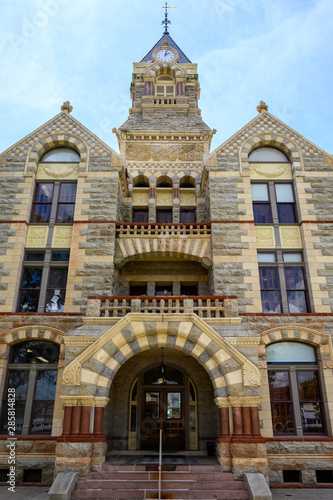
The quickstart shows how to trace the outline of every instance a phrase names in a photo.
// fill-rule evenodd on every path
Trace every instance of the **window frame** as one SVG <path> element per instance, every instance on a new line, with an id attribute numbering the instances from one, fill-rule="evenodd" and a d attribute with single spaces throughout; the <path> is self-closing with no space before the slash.
<path id="1" fill-rule="evenodd" d="M 39 291 L 37 311 L 29 311 L 30 314 L 42 313 L 46 313 L 48 291 L 50 290 L 49 285 L 50 276 L 52 268 L 69 268 L 70 249 L 59 249 L 59 250 L 52 248 L 52 250 L 48 249 L 43 252 L 37 249 L 25 249 L 25 254 L 24 258 L 26 259 L 27 254 L 35 252 L 37 254 L 44 253 L 44 261 L 38 261 L 24 260 L 22 264 L 22 268 L 19 292 L 17 306 L 17 313 L 24 313 L 24 311 L 20 311 L 20 307 L 22 294 L 22 291 L 27 289 L 22 287 L 24 272 L 26 268 L 30 267 L 41 268 L 41 275 Z M 68 253 L 68 260 L 52 260 L 53 254 L 59 252 Z M 68 273 L 67 275 L 65 293 L 64 298 L 64 302 L 66 297 L 66 292 L 68 280 Z M 64 311 L 57 311 L 56 314 L 60 314 Z M 52 310 L 49 314 L 55 313 Z"/>
<path id="2" fill-rule="evenodd" d="M 270 371 L 279 372 L 287 372 L 289 377 L 289 387 L 291 399 L 293 424 L 294 426 L 294 432 L 285 432 L 273 431 L 274 436 L 281 437 L 289 437 L 293 436 L 298 437 L 304 437 L 327 436 L 327 424 L 326 419 L 321 376 L 320 369 L 318 362 L 317 350 L 314 346 L 310 346 L 315 350 L 316 362 L 293 362 L 289 363 L 285 362 L 267 362 L 267 367 L 268 379 Z M 301 410 L 301 403 L 302 403 L 299 392 L 299 386 L 297 376 L 297 372 L 305 372 L 303 371 L 316 372 L 318 379 L 318 385 L 320 397 L 319 403 L 322 419 L 323 432 L 306 432 L 303 428 Z M 273 415 L 272 406 L 278 400 L 272 400 L 268 381 L 269 396 L 270 398 L 270 404 L 272 416 L 272 426 L 273 424 Z M 284 341 L 284 343 L 288 343 L 288 341 Z"/>
<path id="3" fill-rule="evenodd" d="M 43 225 L 41 224 L 52 226 L 56 224 L 67 225 L 73 225 L 74 219 L 75 208 L 77 191 L 77 181 L 51 181 L 53 182 L 45 181 L 40 181 L 36 181 L 33 201 L 31 209 L 30 219 L 29 220 L 31 225 Z M 52 201 L 47 203 L 40 203 L 35 201 L 37 196 L 38 186 L 44 184 L 53 184 Z M 60 196 L 61 186 L 65 184 L 70 184 L 75 185 L 75 202 L 66 203 L 60 202 Z M 74 205 L 73 221 L 69 222 L 58 222 L 58 215 L 59 205 L 69 204 Z M 34 207 L 41 204 L 45 204 L 51 205 L 49 220 L 41 222 L 35 221 L 33 219 L 35 215 Z"/>
<path id="4" fill-rule="evenodd" d="M 260 269 L 264 267 L 277 268 L 278 274 L 281 309 L 281 313 L 295 314 L 306 314 L 311 312 L 309 296 L 309 290 L 307 284 L 306 271 L 304 259 L 304 254 L 302 250 L 287 250 L 287 251 L 275 249 L 271 251 L 267 250 L 257 251 L 257 255 L 262 254 L 275 254 L 275 262 L 258 262 L 259 274 L 260 277 Z M 304 289 L 287 289 L 286 268 L 299 268 L 302 270 L 304 282 Z M 304 293 L 306 308 L 306 312 L 299 312 L 295 313 L 290 311 L 290 305 L 288 297 L 288 291 L 301 291 Z M 284 254 L 297 253 L 301 254 L 302 260 L 298 262 L 284 262 Z M 280 313 L 268 312 L 263 310 L 262 312 L 266 314 L 280 314 Z M 261 296 L 265 289 L 260 288 Z"/>
<path id="5" fill-rule="evenodd" d="M 263 204 L 268 205 L 269 203 L 272 221 L 263 223 L 264 222 L 256 222 L 255 217 L 255 213 L 253 209 L 254 221 L 256 225 L 266 224 L 275 225 L 299 225 L 299 220 L 294 187 L 293 182 L 289 181 L 262 181 L 256 180 L 251 182 L 251 186 L 257 184 L 266 184 L 268 192 L 268 201 L 263 202 L 252 200 L 252 205 L 258 205 Z M 292 203 L 286 202 L 277 202 L 276 185 L 291 185 L 294 200 L 292 204 L 293 208 L 294 218 L 295 220 L 292 222 L 280 222 L 279 219 L 278 205 L 289 205 Z"/>
<path id="6" fill-rule="evenodd" d="M 27 385 L 24 403 L 22 426 L 21 433 L 15 428 L 15 434 L 22 436 L 48 436 L 52 434 L 52 424 L 49 432 L 33 433 L 31 430 L 33 419 L 33 413 L 34 403 L 39 400 L 35 400 L 36 393 L 38 373 L 42 371 L 55 371 L 57 374 L 55 386 L 55 393 L 56 393 L 58 381 L 58 367 L 59 357 L 57 363 L 13 363 L 12 361 L 13 345 L 11 345 L 9 356 L 10 363 L 8 363 L 4 387 L 4 391 L 2 399 L 2 403 L 0 425 L 0 435 L 8 435 L 8 432 L 1 430 L 6 417 L 5 412 L 5 408 L 8 397 L 8 384 L 11 371 L 12 372 L 24 371 L 28 373 Z M 53 342 L 47 340 L 41 339 L 44 342 L 48 342 L 59 347 L 59 355 L 60 357 L 60 346 Z M 53 407 L 52 416 L 54 413 L 54 407 L 56 399 L 48 400 L 49 401 L 53 401 Z M 32 343 L 34 341 L 38 344 L 38 339 L 31 339 Z M 27 339 L 19 343 L 25 343 Z M 17 398 L 17 402 L 22 401 Z"/>

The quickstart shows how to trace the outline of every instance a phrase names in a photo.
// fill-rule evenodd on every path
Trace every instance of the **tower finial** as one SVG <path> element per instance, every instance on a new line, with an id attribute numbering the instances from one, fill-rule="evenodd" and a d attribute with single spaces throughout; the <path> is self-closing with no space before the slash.
<path id="1" fill-rule="evenodd" d="M 167 2 L 165 2 L 165 6 L 160 8 L 164 8 L 165 10 L 165 17 L 161 24 L 163 25 L 164 23 L 164 34 L 169 34 L 168 29 L 168 24 L 171 24 L 171 22 L 168 18 L 168 9 L 173 8 L 178 8 L 176 7 L 168 6 Z"/>

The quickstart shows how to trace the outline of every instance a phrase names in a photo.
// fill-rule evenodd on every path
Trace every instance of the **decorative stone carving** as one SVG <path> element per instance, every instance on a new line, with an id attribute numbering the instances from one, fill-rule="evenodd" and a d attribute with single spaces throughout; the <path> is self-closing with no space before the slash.
<path id="1" fill-rule="evenodd" d="M 80 362 L 76 362 L 75 364 L 71 364 L 66 367 L 63 374 L 63 385 L 67 386 L 69 385 L 78 386 L 80 385 L 81 377 L 81 370 L 82 366 Z"/>
<path id="2" fill-rule="evenodd" d="M 220 408 L 225 407 L 229 407 L 230 405 L 229 397 L 228 399 L 227 397 L 225 398 L 219 397 L 214 399 L 216 406 L 218 406 Z"/>
<path id="3" fill-rule="evenodd" d="M 291 168 L 289 163 L 276 164 L 256 164 L 250 163 L 250 177 L 253 179 L 260 179 L 264 178 L 273 179 L 278 178 L 291 180 L 292 178 Z"/>
<path id="4" fill-rule="evenodd" d="M 326 369 L 333 369 L 333 361 L 328 360 L 324 360 L 323 363 L 323 368 Z"/>
<path id="5" fill-rule="evenodd" d="M 259 386 L 260 384 L 260 373 L 258 369 L 252 365 L 247 364 L 246 362 L 243 366 L 243 382 L 244 386 Z"/>
<path id="6" fill-rule="evenodd" d="M 298 227 L 280 227 L 280 235 L 282 248 L 302 248 L 302 244 L 300 232 L 300 228 Z"/>
<path id="7" fill-rule="evenodd" d="M 74 407 L 78 405 L 78 402 L 76 397 L 71 397 L 67 396 L 67 397 L 60 396 L 60 398 L 64 406 L 70 406 Z"/>
<path id="8" fill-rule="evenodd" d="M 274 229 L 273 225 L 268 227 L 256 227 L 255 232 L 256 230 L 256 240 L 257 248 L 275 248 L 275 240 Z"/>
<path id="9" fill-rule="evenodd" d="M 149 190 L 148 188 L 145 190 L 139 191 L 133 190 L 133 205 L 140 204 L 147 205 L 149 202 Z"/>
<path id="10" fill-rule="evenodd" d="M 187 145 L 181 147 L 178 158 L 181 161 L 200 161 L 202 160 L 202 156 L 204 152 L 203 147 L 203 145 Z"/>
<path id="11" fill-rule="evenodd" d="M 105 397 L 95 397 L 94 400 L 94 406 L 97 407 L 104 407 L 108 404 L 109 400 L 109 398 Z"/>
<path id="12" fill-rule="evenodd" d="M 189 205 L 195 205 L 195 192 L 193 191 L 180 191 L 180 203 L 183 203 Z"/>
<path id="13" fill-rule="evenodd" d="M 214 152 L 214 154 L 210 154 L 207 158 L 204 163 L 207 167 L 217 167 L 217 156 Z"/>
<path id="14" fill-rule="evenodd" d="M 73 106 L 71 106 L 69 101 L 65 101 L 61 107 L 61 111 L 68 113 L 71 113 L 72 109 L 73 111 Z"/>
<path id="15" fill-rule="evenodd" d="M 159 144 L 155 144 L 151 146 L 151 158 L 155 161 L 176 161 L 177 159 L 179 150 L 178 145 L 169 145 Z"/>
<path id="16" fill-rule="evenodd" d="M 72 227 L 64 226 L 65 227 L 59 226 L 55 226 L 54 229 L 52 241 L 52 247 L 63 248 L 70 248 L 71 244 L 72 236 Z"/>
<path id="17" fill-rule="evenodd" d="M 265 102 L 261 100 L 259 104 L 256 109 L 260 113 L 264 113 L 268 111 L 268 106 Z"/>
<path id="18" fill-rule="evenodd" d="M 333 168 L 333 157 L 328 155 L 324 155 L 324 158 L 325 166 Z"/>
<path id="19" fill-rule="evenodd" d="M 77 178 L 79 165 L 78 163 L 72 164 L 60 164 L 40 163 L 38 167 L 37 179 L 42 178 L 62 178 L 60 179 L 69 178 Z"/>
<path id="20" fill-rule="evenodd" d="M 46 226 L 29 226 L 27 239 L 26 246 L 32 248 L 41 247 L 45 247 L 47 242 L 48 233 L 48 229 L 50 229 Z"/>
<path id="21" fill-rule="evenodd" d="M 126 149 L 126 157 L 127 161 L 147 161 L 150 159 L 151 155 L 150 148 L 148 144 L 141 144 L 139 145 L 129 144 Z"/>
<path id="22" fill-rule="evenodd" d="M 94 406 L 94 398 L 92 395 L 91 397 L 87 396 L 88 397 L 78 397 L 78 405 L 81 406 Z"/>
<path id="23" fill-rule="evenodd" d="M 262 397 L 249 396 L 247 397 L 229 397 L 230 406 L 233 407 L 259 407 L 262 401 Z"/>

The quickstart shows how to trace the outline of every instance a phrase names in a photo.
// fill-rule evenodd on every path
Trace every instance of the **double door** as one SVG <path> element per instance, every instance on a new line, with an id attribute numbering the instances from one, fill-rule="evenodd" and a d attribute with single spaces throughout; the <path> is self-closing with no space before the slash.
<path id="1" fill-rule="evenodd" d="M 142 396 L 141 442 L 141 449 L 148 450 L 157 450 L 159 445 L 159 438 L 161 428 L 162 430 L 162 440 L 163 450 L 185 450 L 185 412 L 184 389 L 174 388 L 144 388 Z"/>

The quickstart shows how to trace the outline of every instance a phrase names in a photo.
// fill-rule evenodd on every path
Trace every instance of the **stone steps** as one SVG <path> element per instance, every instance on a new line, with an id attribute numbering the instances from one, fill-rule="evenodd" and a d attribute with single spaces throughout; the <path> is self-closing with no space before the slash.
<path id="1" fill-rule="evenodd" d="M 162 499 L 188 500 L 248 500 L 248 494 L 245 488 L 245 483 L 241 481 L 236 481 L 232 473 L 220 472 L 220 465 L 187 465 L 171 464 L 162 466 Z M 158 498 L 158 466 L 154 464 L 141 464 L 125 465 L 105 463 L 100 472 L 93 472 L 89 474 L 88 478 L 77 482 L 76 489 L 72 495 L 72 500 L 100 500 L 104 499 L 121 500 L 146 500 Z"/>

